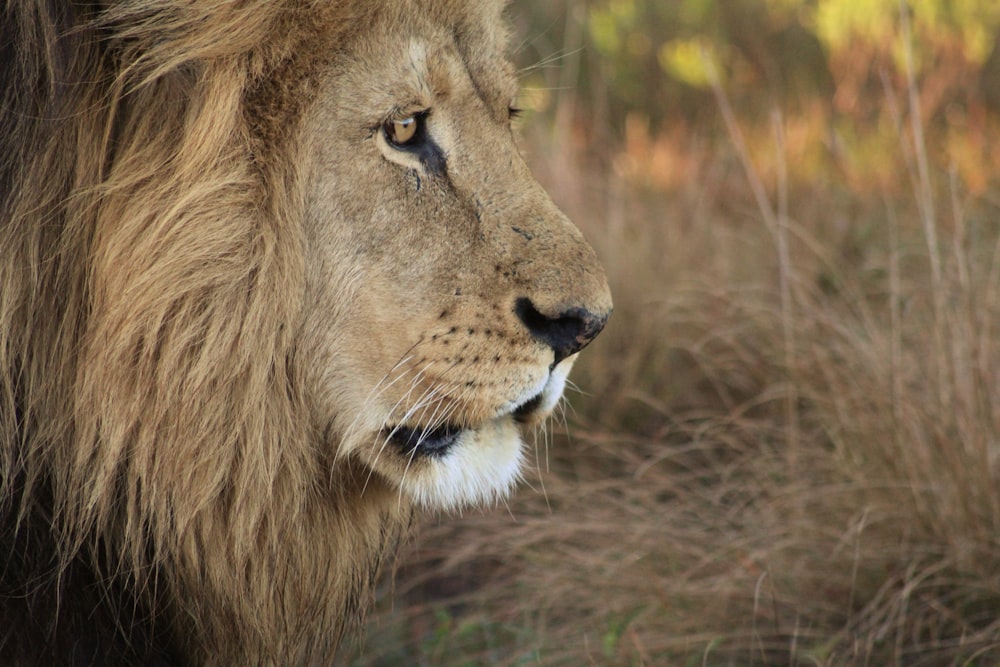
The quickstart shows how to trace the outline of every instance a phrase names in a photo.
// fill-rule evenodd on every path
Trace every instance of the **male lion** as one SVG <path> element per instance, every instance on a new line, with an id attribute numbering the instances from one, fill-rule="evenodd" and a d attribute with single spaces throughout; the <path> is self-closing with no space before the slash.
<path id="1" fill-rule="evenodd" d="M 418 507 L 453 508 L 500 499 L 518 478 L 522 446 L 517 425 L 543 420 L 558 399 L 574 356 L 600 331 L 612 308 L 606 281 L 593 251 L 531 178 L 511 136 L 515 75 L 505 58 L 500 2 L 492 0 L 6 0 L 0 18 L 0 546 L 0 665 L 134 664 L 329 665 L 340 639 L 358 623 L 378 572 Z"/>

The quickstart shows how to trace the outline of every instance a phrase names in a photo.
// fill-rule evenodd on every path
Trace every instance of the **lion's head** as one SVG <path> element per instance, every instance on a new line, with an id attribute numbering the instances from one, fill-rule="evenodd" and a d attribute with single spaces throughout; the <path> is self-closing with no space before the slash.
<path id="1" fill-rule="evenodd" d="M 520 425 L 538 423 L 555 407 L 576 354 L 601 330 L 612 308 L 606 281 L 593 251 L 530 176 L 510 130 L 517 92 L 498 1 L 182 2 L 144 0 L 57 4 L 26 0 L 7 4 L 0 26 L 0 75 L 4 82 L 0 138 L 0 458 L 2 469 L 0 623 L 16 629 L 0 635 L 0 654 L 25 663 L 69 645 L 123 661 L 162 658 L 225 664 L 312 663 L 329 658 L 346 626 L 357 620 L 376 573 L 417 506 L 447 509 L 501 498 L 517 479 L 522 455 Z M 77 621 L 99 607 L 108 625 L 81 631 Z M 70 602 L 46 603 L 41 589 Z"/>

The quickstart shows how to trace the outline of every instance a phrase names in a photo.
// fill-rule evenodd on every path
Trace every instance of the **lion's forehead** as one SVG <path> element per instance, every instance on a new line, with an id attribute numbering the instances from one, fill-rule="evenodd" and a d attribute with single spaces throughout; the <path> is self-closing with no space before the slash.
<path id="1" fill-rule="evenodd" d="M 450 101 L 470 91 L 493 113 L 504 114 L 517 95 L 519 87 L 516 70 L 506 55 L 507 36 L 498 25 L 467 15 L 466 21 L 456 25 L 454 16 L 377 14 L 370 19 L 380 26 L 374 37 L 369 33 L 359 34 L 347 45 L 339 45 L 345 62 L 336 61 L 331 73 L 338 78 L 346 76 L 346 84 L 362 94 L 351 97 L 345 111 L 367 115 L 369 124 L 379 120 L 379 116 L 408 105 L 428 107 Z"/>

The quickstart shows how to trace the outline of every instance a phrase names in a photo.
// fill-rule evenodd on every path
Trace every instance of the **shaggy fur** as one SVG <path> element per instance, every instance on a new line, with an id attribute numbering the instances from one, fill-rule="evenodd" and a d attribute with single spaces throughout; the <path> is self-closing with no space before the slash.
<path id="1" fill-rule="evenodd" d="M 558 397 L 572 358 L 560 364 L 560 344 L 573 354 L 596 334 L 611 309 L 606 283 L 592 252 L 528 177 L 506 128 L 511 73 L 503 60 L 498 4 L 493 2 L 307 2 L 303 0 L 114 1 L 7 0 L 0 18 L 0 551 L 0 664 L 329 664 L 341 639 L 360 619 L 380 569 L 407 527 L 413 506 L 449 507 L 499 498 L 516 478 L 520 444 L 512 423 L 542 419 Z M 386 143 L 391 120 L 417 111 L 428 125 L 436 162 Z M 563 320 L 582 324 L 557 344 L 536 322 Z M 401 433 L 421 433 L 417 444 L 397 452 Z M 425 456 L 432 434 L 441 451 Z"/>

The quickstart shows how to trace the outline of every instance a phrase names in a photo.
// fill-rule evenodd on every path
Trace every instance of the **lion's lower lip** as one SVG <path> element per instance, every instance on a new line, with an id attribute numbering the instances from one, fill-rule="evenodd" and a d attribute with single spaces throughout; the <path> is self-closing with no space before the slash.
<path id="1" fill-rule="evenodd" d="M 389 439 L 408 456 L 442 456 L 454 445 L 462 432 L 467 429 L 451 424 L 446 424 L 433 428 L 396 426 L 389 430 Z"/>

